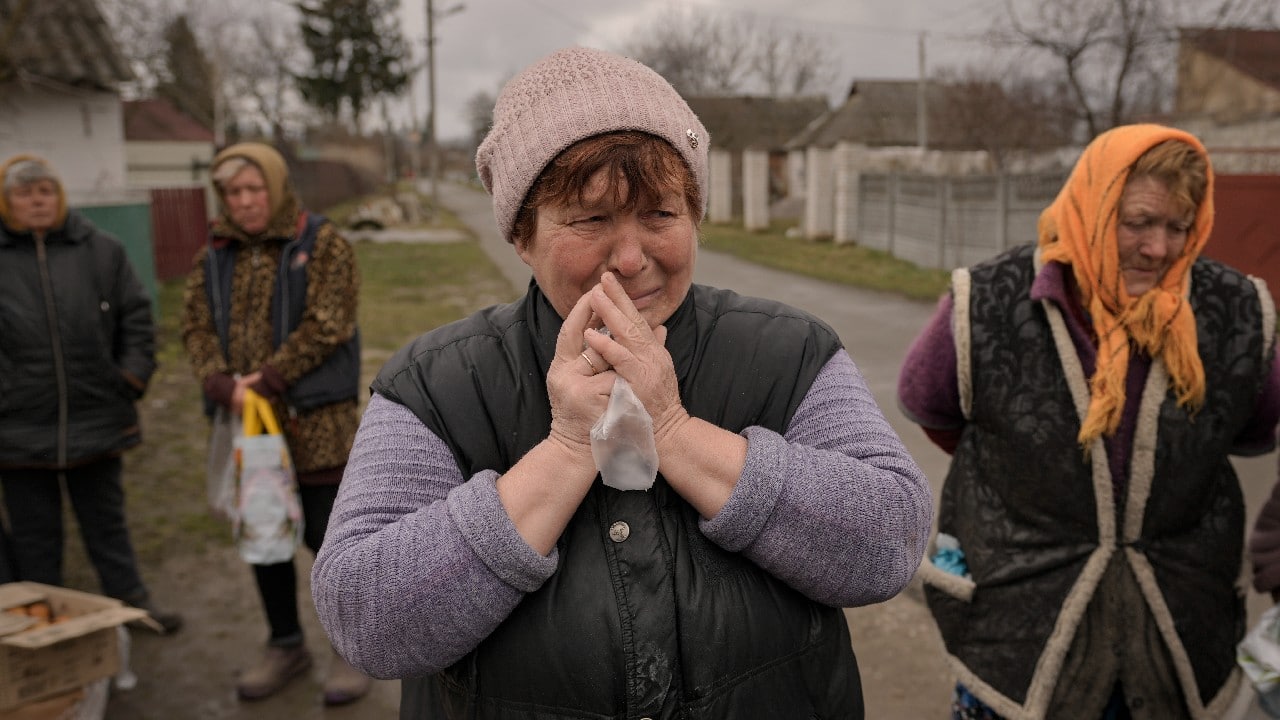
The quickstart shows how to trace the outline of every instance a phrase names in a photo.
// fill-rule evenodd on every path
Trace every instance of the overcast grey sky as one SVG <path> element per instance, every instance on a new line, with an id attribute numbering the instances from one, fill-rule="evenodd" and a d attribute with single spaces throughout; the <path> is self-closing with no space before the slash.
<path id="1" fill-rule="evenodd" d="M 504 81 L 523 67 L 558 48 L 576 44 L 620 51 L 637 29 L 648 25 L 659 13 L 672 10 L 673 4 L 665 0 L 433 0 L 436 14 L 436 72 L 437 124 L 441 139 L 463 137 L 469 132 L 463 106 L 479 90 L 496 94 Z M 914 78 L 918 71 L 918 37 L 925 32 L 926 66 L 930 73 L 943 64 L 962 64 L 983 50 L 974 38 L 984 30 L 1004 0 L 686 0 L 683 4 L 727 13 L 756 16 L 755 20 L 777 23 L 781 28 L 802 30 L 827 43 L 840 62 L 839 75 L 830 91 L 839 96 L 855 78 Z M 415 58 L 425 58 L 425 0 L 401 0 L 405 39 L 415 46 Z M 425 117 L 427 104 L 426 79 L 422 72 L 403 112 L 412 104 L 416 117 Z M 445 13 L 461 3 L 461 10 Z"/>

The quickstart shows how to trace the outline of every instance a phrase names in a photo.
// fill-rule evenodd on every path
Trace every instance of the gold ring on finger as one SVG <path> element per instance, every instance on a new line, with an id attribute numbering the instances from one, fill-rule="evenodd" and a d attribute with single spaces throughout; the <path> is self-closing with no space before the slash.
<path id="1" fill-rule="evenodd" d="M 599 372 L 597 368 L 585 351 L 579 354 L 586 362 L 589 366 L 591 370 L 591 375 L 597 374 Z"/>

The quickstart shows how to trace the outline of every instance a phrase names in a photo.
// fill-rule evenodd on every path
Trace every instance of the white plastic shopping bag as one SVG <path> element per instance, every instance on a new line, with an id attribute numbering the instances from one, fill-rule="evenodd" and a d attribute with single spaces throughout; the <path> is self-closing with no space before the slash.
<path id="1" fill-rule="evenodd" d="M 263 565 L 284 562 L 291 559 L 302 537 L 303 522 L 294 469 L 283 435 L 268 401 L 250 390 L 245 397 L 242 432 L 234 439 L 238 474 L 238 494 L 234 527 L 241 558 L 250 563 Z"/>
<path id="2" fill-rule="evenodd" d="M 224 407 L 219 406 L 215 412 L 210 432 L 209 447 L 207 463 L 207 494 L 210 511 L 216 518 L 234 523 L 237 512 L 237 467 L 235 451 L 235 439 L 242 434 L 242 424 L 241 419 Z"/>

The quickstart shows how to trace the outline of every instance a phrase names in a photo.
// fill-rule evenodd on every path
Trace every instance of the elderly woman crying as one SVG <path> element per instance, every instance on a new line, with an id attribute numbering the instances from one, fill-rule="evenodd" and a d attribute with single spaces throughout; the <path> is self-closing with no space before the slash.
<path id="1" fill-rule="evenodd" d="M 350 662 L 377 677 L 403 678 L 402 718 L 863 717 L 861 685 L 842 607 L 881 602 L 901 591 L 919 564 L 929 527 L 931 496 L 924 477 L 886 421 L 841 341 L 824 322 L 791 307 L 691 282 L 707 188 L 708 132 L 668 82 L 640 63 L 597 50 L 573 48 L 556 52 L 525 69 L 505 87 L 495 105 L 492 130 L 477 152 L 477 171 L 492 196 L 496 223 L 534 274 L 525 297 L 424 334 L 386 364 L 376 379 L 314 575 L 314 592 L 323 623 Z M 655 475 L 648 490 L 621 490 L 601 480 L 592 429 L 625 383 L 648 420 Z"/>

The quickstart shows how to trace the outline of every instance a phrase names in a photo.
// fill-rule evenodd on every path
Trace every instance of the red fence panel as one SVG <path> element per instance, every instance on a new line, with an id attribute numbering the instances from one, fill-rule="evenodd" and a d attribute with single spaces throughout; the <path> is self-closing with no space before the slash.
<path id="1" fill-rule="evenodd" d="M 178 188 L 159 188 L 151 190 L 151 215 L 156 274 L 158 280 L 165 281 L 185 276 L 190 269 L 196 252 L 206 243 L 208 224 L 204 187 L 182 187 Z"/>
<path id="2" fill-rule="evenodd" d="M 1219 260 L 1247 273 L 1263 278 L 1274 296 L 1280 297 L 1280 175 L 1215 175 L 1215 217 L 1212 235 L 1203 253 L 1207 256 Z"/>

